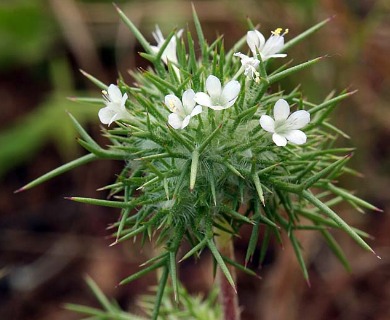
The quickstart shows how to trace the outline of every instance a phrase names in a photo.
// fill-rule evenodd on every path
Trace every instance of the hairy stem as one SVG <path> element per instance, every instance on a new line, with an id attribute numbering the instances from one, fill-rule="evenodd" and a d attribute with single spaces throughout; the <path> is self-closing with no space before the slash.
<path id="1" fill-rule="evenodd" d="M 239 309 L 237 292 L 235 288 L 231 285 L 221 270 L 218 269 L 217 274 L 217 280 L 219 287 L 219 300 L 222 307 L 223 320 L 240 320 L 240 314 Z M 230 259 L 234 261 L 234 253 L 233 240 L 230 234 L 226 233 L 221 230 L 218 230 L 218 236 L 215 237 L 215 241 L 218 249 L 221 255 Z M 236 280 L 236 275 L 235 270 L 232 266 L 228 265 L 229 271 L 235 282 Z"/>

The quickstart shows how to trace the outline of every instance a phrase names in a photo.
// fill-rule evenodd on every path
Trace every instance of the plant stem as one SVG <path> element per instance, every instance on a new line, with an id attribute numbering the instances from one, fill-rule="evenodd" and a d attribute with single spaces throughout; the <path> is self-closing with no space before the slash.
<path id="1" fill-rule="evenodd" d="M 219 300 L 222 307 L 223 320 L 240 320 L 240 314 L 239 309 L 237 292 L 235 288 L 229 283 L 222 271 L 218 269 L 217 272 L 217 282 L 219 286 Z M 221 255 L 230 259 L 234 261 L 234 253 L 233 240 L 231 235 L 221 230 L 217 230 L 219 235 L 215 237 L 215 241 L 218 249 Z M 236 275 L 235 270 L 230 264 L 228 267 L 229 271 L 235 282 L 236 280 Z"/>

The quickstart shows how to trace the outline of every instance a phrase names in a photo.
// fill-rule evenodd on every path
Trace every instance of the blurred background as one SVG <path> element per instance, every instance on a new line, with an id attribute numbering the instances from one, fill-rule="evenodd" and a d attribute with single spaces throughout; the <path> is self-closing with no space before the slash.
<path id="1" fill-rule="evenodd" d="M 147 246 L 140 254 L 137 245 L 127 244 L 108 247 L 112 240 L 106 226 L 118 220 L 119 210 L 77 204 L 64 200 L 65 195 L 105 198 L 108 194 L 95 190 L 113 181 L 122 163 L 100 161 L 69 172 L 31 190 L 17 194 L 12 193 L 31 180 L 84 153 L 75 141 L 76 133 L 66 113 L 70 111 L 100 143 L 106 143 L 99 135 L 98 106 L 72 102 L 67 97 L 80 96 L 100 97 L 100 91 L 80 74 L 81 68 L 106 83 L 115 83 L 119 72 L 129 84 L 132 80 L 127 70 L 148 65 L 138 54 L 141 49 L 132 35 L 120 21 L 111 1 L 75 0 L 1 0 L 0 7 L 0 319 L 81 319 L 79 315 L 64 309 L 63 304 L 69 302 L 97 307 L 97 302 L 85 284 L 84 275 L 90 275 L 109 298 L 116 299 L 124 310 L 133 310 L 137 294 L 146 292 L 148 286 L 156 283 L 153 275 L 123 287 L 116 287 L 119 281 L 134 272 L 149 255 Z M 359 90 L 356 94 L 343 102 L 333 115 L 334 122 L 350 136 L 351 140 L 340 138 L 339 145 L 357 148 L 350 165 L 364 174 L 364 178 L 347 176 L 339 183 L 382 209 L 385 213 L 371 212 L 363 214 L 346 205 L 337 208 L 344 219 L 371 234 L 370 244 L 383 259 L 379 260 L 359 247 L 343 232 L 334 233 L 350 261 L 353 270 L 349 274 L 327 249 L 319 235 L 309 231 L 301 234 L 310 276 L 310 286 L 305 282 L 288 240 L 283 248 L 272 246 L 262 268 L 254 263 L 250 266 L 261 275 L 262 281 L 238 273 L 238 287 L 243 319 L 376 319 L 390 319 L 390 190 L 390 2 L 386 0 L 285 0 L 201 1 L 193 0 L 209 43 L 223 33 L 227 49 L 247 31 L 246 17 L 250 17 L 265 35 L 278 27 L 290 29 L 287 40 L 329 16 L 335 18 L 325 27 L 289 52 L 287 57 L 297 63 L 326 54 L 330 57 L 314 67 L 284 81 L 283 86 L 288 90 L 300 83 L 306 97 L 315 102 L 321 101 L 333 90 Z M 191 2 L 182 0 L 116 2 L 149 40 L 157 23 L 166 35 L 174 27 L 194 29 L 191 14 Z M 213 285 L 211 258 L 205 253 L 199 262 L 190 261 L 183 264 L 180 271 L 182 280 L 190 292 L 207 293 Z M 243 229 L 241 238 L 236 240 L 237 260 L 243 262 L 250 229 Z"/>

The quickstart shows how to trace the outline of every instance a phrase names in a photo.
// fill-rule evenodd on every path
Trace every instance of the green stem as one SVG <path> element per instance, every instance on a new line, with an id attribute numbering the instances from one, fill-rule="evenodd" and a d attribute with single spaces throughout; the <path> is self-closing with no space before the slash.
<path id="1" fill-rule="evenodd" d="M 224 274 L 219 268 L 217 274 L 217 278 L 219 289 L 219 298 L 221 306 L 222 306 L 223 320 L 240 320 L 240 316 L 237 293 Z M 219 229 L 218 230 L 218 236 L 215 237 L 215 240 L 218 250 L 222 256 L 226 257 L 231 260 L 235 261 L 234 254 L 233 240 L 231 235 Z M 227 267 L 234 280 L 236 279 L 235 269 L 229 264 Z"/>

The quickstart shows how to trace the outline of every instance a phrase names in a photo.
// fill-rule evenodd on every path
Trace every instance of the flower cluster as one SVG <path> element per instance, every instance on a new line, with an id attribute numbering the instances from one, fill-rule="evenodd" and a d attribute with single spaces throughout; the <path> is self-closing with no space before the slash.
<path id="1" fill-rule="evenodd" d="M 168 117 L 168 123 L 175 129 L 184 129 L 189 125 L 190 119 L 201 113 L 203 106 L 217 111 L 228 109 L 233 106 L 239 96 L 241 85 L 237 80 L 230 80 L 223 88 L 219 78 L 210 74 L 205 81 L 205 92 L 199 92 L 195 93 L 193 89 L 188 89 L 183 93 L 181 101 L 175 94 L 169 94 L 165 96 L 165 104 L 171 112 Z M 267 131 L 273 133 L 272 138 L 276 146 L 285 146 L 289 142 L 299 145 L 306 142 L 306 134 L 299 130 L 310 122 L 310 114 L 305 110 L 296 111 L 289 117 L 290 107 L 286 100 L 280 99 L 275 103 L 274 110 L 275 120 L 265 114 L 260 117 L 260 126 Z M 282 28 L 277 28 L 266 42 L 263 35 L 258 30 L 248 31 L 246 39 L 253 56 L 253 58 L 239 52 L 233 55 L 240 57 L 244 75 L 256 80 L 256 84 L 260 82 L 260 75 L 257 69 L 260 63 L 257 58 L 259 54 L 262 61 L 278 57 L 283 57 L 287 55 L 278 53 L 284 48 L 284 36 L 288 30 L 281 34 Z M 118 87 L 112 84 L 108 88 L 108 94 L 104 91 L 104 96 L 106 100 L 106 107 L 100 110 L 99 117 L 102 123 L 110 125 L 114 120 L 127 120 L 130 116 L 124 107 L 127 99 L 127 92 L 122 96 Z M 181 37 L 182 29 L 175 36 L 171 38 L 161 57 L 162 61 L 166 64 L 170 61 L 177 64 L 176 39 Z M 164 36 L 157 25 L 153 36 L 157 42 L 157 46 L 151 46 L 153 52 L 158 53 L 165 41 Z M 179 75 L 177 67 L 174 71 Z"/>

